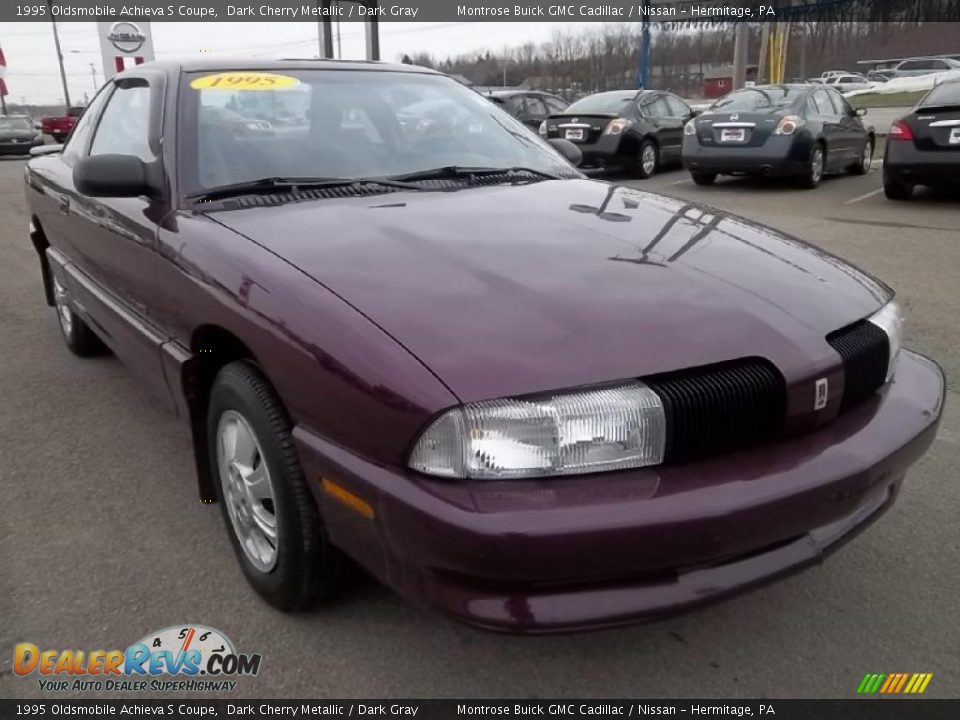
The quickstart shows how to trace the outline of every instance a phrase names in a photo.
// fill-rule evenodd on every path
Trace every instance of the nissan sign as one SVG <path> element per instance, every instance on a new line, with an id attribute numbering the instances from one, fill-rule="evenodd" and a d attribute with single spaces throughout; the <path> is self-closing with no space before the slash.
<path id="1" fill-rule="evenodd" d="M 147 38 L 138 25 L 132 22 L 124 21 L 120 21 L 112 24 L 109 31 L 106 36 L 110 43 L 119 51 L 123 53 L 133 53 L 139 50 L 143 45 Z"/>

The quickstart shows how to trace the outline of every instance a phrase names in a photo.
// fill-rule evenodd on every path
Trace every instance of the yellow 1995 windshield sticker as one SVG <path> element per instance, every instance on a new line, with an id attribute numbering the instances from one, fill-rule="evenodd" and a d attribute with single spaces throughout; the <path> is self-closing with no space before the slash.
<path id="1" fill-rule="evenodd" d="M 299 84 L 299 80 L 292 76 L 263 72 L 224 72 L 202 76 L 190 81 L 190 87 L 196 90 L 261 90 L 280 89 L 293 87 Z"/>

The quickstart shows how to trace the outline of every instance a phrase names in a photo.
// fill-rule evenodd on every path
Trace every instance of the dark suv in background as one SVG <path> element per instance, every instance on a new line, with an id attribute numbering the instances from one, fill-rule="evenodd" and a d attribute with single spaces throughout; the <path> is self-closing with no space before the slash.
<path id="1" fill-rule="evenodd" d="M 536 130 L 546 118 L 553 114 L 562 112 L 570 105 L 567 101 L 557 96 L 540 91 L 524 90 L 501 90 L 490 92 L 487 97 L 525 124 Z"/>

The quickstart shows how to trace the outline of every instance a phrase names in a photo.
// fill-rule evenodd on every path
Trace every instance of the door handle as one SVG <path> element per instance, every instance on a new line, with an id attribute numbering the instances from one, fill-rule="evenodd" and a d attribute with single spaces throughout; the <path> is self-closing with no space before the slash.
<path id="1" fill-rule="evenodd" d="M 58 198 L 58 206 L 61 213 L 65 214 L 69 213 L 70 206 L 70 202 L 69 197 L 62 195 Z"/>

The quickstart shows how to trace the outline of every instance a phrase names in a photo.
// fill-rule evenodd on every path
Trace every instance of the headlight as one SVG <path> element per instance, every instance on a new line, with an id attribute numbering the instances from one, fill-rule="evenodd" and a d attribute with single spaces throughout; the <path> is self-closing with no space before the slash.
<path id="1" fill-rule="evenodd" d="M 805 122 L 803 118 L 795 115 L 789 115 L 782 118 L 778 123 L 773 132 L 774 135 L 792 135 L 798 128 L 803 126 Z"/>
<path id="2" fill-rule="evenodd" d="M 539 126 L 538 131 L 539 135 L 546 137 L 547 135 L 547 124 L 544 119 Z"/>
<path id="3" fill-rule="evenodd" d="M 609 135 L 618 135 L 631 124 L 630 120 L 623 118 L 618 118 L 610 121 L 604 130 L 604 134 Z"/>
<path id="4" fill-rule="evenodd" d="M 692 119 L 684 125 L 684 135 L 696 135 L 696 130 L 695 123 Z"/>
<path id="5" fill-rule="evenodd" d="M 890 351 L 887 370 L 886 381 L 890 381 L 893 375 L 897 358 L 901 349 L 903 317 L 899 306 L 895 301 L 891 301 L 869 318 L 869 322 L 884 330 L 888 337 Z"/>
<path id="6" fill-rule="evenodd" d="M 455 478 L 488 479 L 513 479 L 597 472 L 655 465 L 663 461 L 666 432 L 664 410 L 659 397 L 640 381 L 586 391 L 557 394 L 538 398 L 494 400 L 468 404 L 446 412 L 428 427 L 417 442 L 409 461 L 409 467 L 427 474 Z"/>

